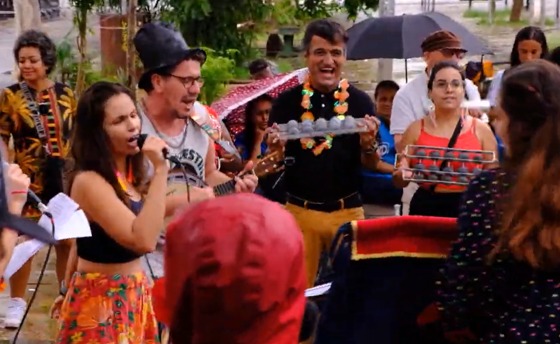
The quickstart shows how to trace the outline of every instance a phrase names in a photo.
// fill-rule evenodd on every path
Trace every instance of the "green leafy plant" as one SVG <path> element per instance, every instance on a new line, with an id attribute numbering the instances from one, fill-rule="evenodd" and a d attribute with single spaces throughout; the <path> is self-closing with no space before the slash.
<path id="1" fill-rule="evenodd" d="M 204 79 L 204 84 L 199 98 L 202 103 L 210 104 L 224 94 L 227 84 L 234 76 L 234 70 L 236 65 L 234 57 L 239 53 L 234 50 L 228 50 L 228 54 L 224 56 L 218 54 L 214 49 L 204 48 L 208 56 L 206 61 L 202 68 L 201 74 Z"/>
<path id="2" fill-rule="evenodd" d="M 91 62 L 91 59 L 87 59 L 81 63 L 72 48 L 72 46 L 68 40 L 64 40 L 58 44 L 56 54 L 57 54 L 56 79 L 61 82 L 66 84 L 75 90 L 77 88 L 79 77 L 83 78 L 81 87 L 85 89 L 94 83 L 100 81 L 107 81 L 120 82 L 119 78 L 122 78 L 122 72 L 117 71 L 116 76 L 106 75 L 100 71 L 95 69 Z"/>
<path id="3" fill-rule="evenodd" d="M 252 54 L 252 44 L 261 25 L 269 16 L 272 5 L 262 0 L 161 0 L 162 7 L 161 14 L 164 20 L 173 22 L 179 28 L 189 45 L 196 46 L 207 46 L 224 53 L 227 49 L 234 48 L 240 52 L 235 57 L 235 62 L 239 65 Z"/>

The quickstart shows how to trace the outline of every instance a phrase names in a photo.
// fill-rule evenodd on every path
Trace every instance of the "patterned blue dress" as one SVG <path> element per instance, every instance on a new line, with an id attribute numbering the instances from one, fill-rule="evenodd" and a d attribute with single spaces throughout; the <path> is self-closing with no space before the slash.
<path id="1" fill-rule="evenodd" d="M 442 272 L 442 278 L 438 283 L 438 305 L 442 315 L 445 331 L 453 331 L 469 328 L 478 338 L 481 343 L 495 344 L 500 343 L 514 344 L 518 343 L 529 344 L 560 343 L 560 270 L 549 272 L 534 269 L 527 264 L 516 260 L 506 254 L 489 261 L 488 256 L 496 243 L 495 225 L 500 215 L 495 206 L 496 203 L 508 188 L 506 174 L 498 169 L 484 172 L 472 181 L 465 195 L 458 220 L 459 234 L 458 241 L 454 243 L 449 257 Z"/>

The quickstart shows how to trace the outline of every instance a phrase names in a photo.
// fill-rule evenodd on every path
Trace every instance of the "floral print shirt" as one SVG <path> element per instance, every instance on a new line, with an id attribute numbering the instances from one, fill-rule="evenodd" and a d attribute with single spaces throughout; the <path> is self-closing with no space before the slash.
<path id="1" fill-rule="evenodd" d="M 14 162 L 20 165 L 22 171 L 31 178 L 31 188 L 40 198 L 47 182 L 44 178 L 44 167 L 47 155 L 37 132 L 31 111 L 18 82 L 4 89 L 0 95 L 0 135 L 7 145 L 11 136 L 13 136 L 14 150 L 15 155 Z M 73 119 L 76 107 L 76 100 L 72 90 L 67 86 L 61 83 L 55 83 L 52 87 L 37 94 L 35 90 L 29 87 L 31 93 L 37 104 L 47 104 L 48 114 L 40 116 L 50 144 L 54 145 L 53 156 L 59 157 L 63 160 L 68 156 L 70 146 L 69 142 Z M 24 215 L 28 217 L 37 217 L 40 213 L 29 205 L 24 208 Z"/>
<path id="2" fill-rule="evenodd" d="M 482 344 L 514 344 L 518 343 L 531 344 L 560 343 L 560 272 L 556 271 L 549 272 L 537 270 L 507 254 L 499 255 L 492 262 L 487 258 L 497 242 L 495 231 L 501 215 L 495 204 L 508 189 L 508 179 L 506 173 L 498 169 L 483 172 L 471 182 L 465 195 L 458 220 L 459 233 L 458 240 L 452 246 L 451 252 L 443 269 L 443 275 L 438 284 L 438 302 L 446 330 L 451 332 L 469 329 L 476 334 Z"/>

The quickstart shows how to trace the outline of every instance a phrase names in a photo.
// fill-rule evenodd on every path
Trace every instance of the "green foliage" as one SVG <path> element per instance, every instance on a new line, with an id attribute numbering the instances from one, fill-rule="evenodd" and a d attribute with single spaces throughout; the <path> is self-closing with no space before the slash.
<path id="1" fill-rule="evenodd" d="M 352 19 L 356 19 L 359 12 L 369 10 L 376 10 L 379 5 L 379 0 L 344 0 L 344 8 L 348 15 L 348 18 Z"/>
<path id="2" fill-rule="evenodd" d="M 202 87 L 199 99 L 203 104 L 210 104 L 224 94 L 227 84 L 234 76 L 234 71 L 236 64 L 234 58 L 240 53 L 237 51 L 229 49 L 225 56 L 220 56 L 214 49 L 204 48 L 208 54 L 208 58 L 202 68 L 202 76 L 204 80 L 204 87 Z"/>
<path id="3" fill-rule="evenodd" d="M 360 11 L 373 10 L 378 8 L 379 4 L 379 0 L 344 0 L 341 6 L 338 1 L 314 0 L 297 0 L 299 11 L 309 18 L 319 18 L 330 17 L 341 11 L 345 11 L 350 19 L 355 19 Z"/>
<path id="4" fill-rule="evenodd" d="M 298 10 L 298 8 L 294 6 L 292 0 L 280 0 L 275 2 L 271 14 L 271 18 L 274 23 L 278 25 L 297 25 L 301 23 L 302 17 L 302 12 Z"/>
<path id="5" fill-rule="evenodd" d="M 58 44 L 56 53 L 57 55 L 57 63 L 55 72 L 57 80 L 68 85 L 74 89 L 77 87 L 78 71 L 80 63 L 78 58 L 72 49 L 72 46 L 68 40 L 64 40 Z M 104 81 L 123 82 L 119 79 L 122 78 L 122 71 L 117 71 L 116 76 L 109 76 L 105 75 L 100 71 L 95 69 L 90 60 L 89 59 L 82 64 L 84 76 L 84 89 L 99 81 Z"/>
<path id="6" fill-rule="evenodd" d="M 190 46 L 207 46 L 224 53 L 227 49 L 235 49 L 240 52 L 235 58 L 237 64 L 241 64 L 244 58 L 251 54 L 251 46 L 255 36 L 255 26 L 266 21 L 273 6 L 260 0 L 161 0 L 164 5 L 162 12 L 162 19 L 172 21 L 180 30 Z M 255 24 L 254 28 L 239 29 L 238 24 L 249 23 Z"/>
<path id="7" fill-rule="evenodd" d="M 340 5 L 335 2 L 328 2 L 324 0 L 304 0 L 298 2 L 298 16 L 302 16 L 310 18 L 320 18 L 329 17 L 341 9 Z"/>

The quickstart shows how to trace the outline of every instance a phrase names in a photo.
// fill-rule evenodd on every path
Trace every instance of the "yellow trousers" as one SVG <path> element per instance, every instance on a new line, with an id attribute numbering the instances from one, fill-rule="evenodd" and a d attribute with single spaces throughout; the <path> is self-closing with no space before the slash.
<path id="1" fill-rule="evenodd" d="M 332 241 L 336 233 L 340 226 L 350 221 L 364 219 L 364 210 L 362 207 L 338 210 L 333 212 L 324 212 L 312 210 L 301 207 L 288 203 L 285 207 L 295 218 L 302 231 L 304 242 L 306 268 L 308 284 L 308 288 L 312 287 L 315 281 L 320 258 L 322 252 L 329 249 Z"/>

